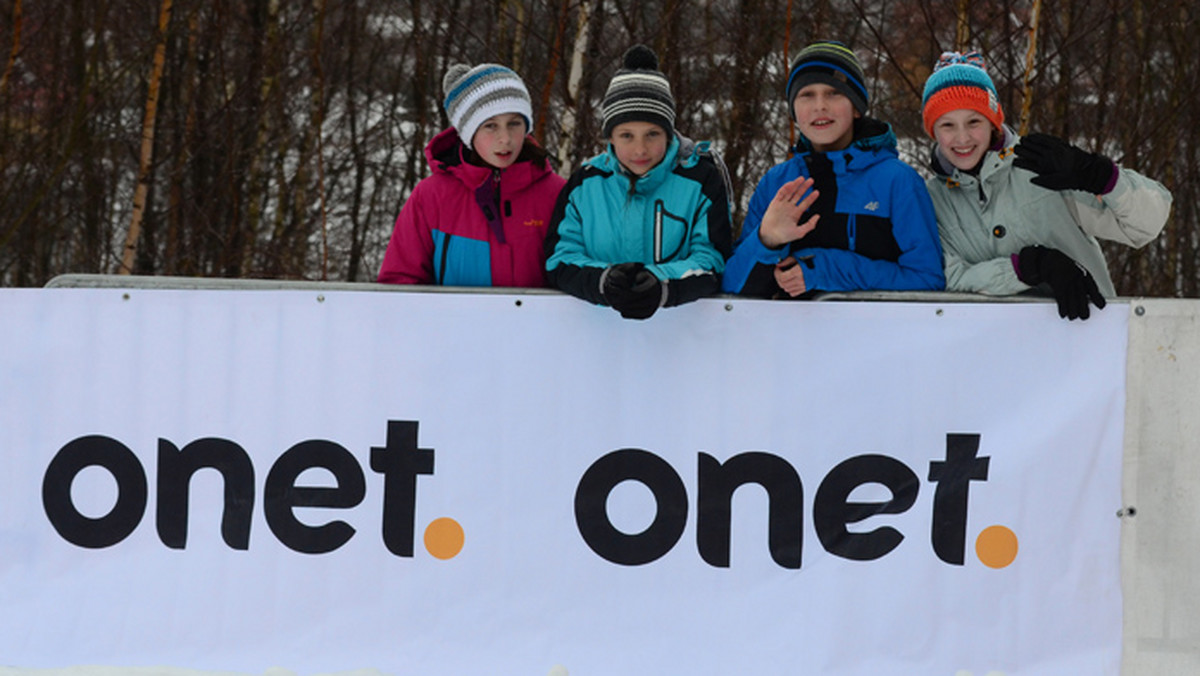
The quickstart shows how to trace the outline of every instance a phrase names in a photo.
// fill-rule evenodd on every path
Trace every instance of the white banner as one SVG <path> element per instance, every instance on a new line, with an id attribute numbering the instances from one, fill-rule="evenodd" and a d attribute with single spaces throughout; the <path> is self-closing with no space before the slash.
<path id="1" fill-rule="evenodd" d="M 817 303 L 708 299 L 637 323 L 565 296 L 281 291 L 6 290 L 0 294 L 0 556 L 0 664 L 50 668 L 77 664 L 156 665 L 256 672 L 278 665 L 305 673 L 370 667 L 394 674 L 767 674 L 988 676 L 1119 673 L 1121 637 L 1118 550 L 1127 307 L 1116 304 L 1083 323 L 1061 321 L 1050 304 Z"/>

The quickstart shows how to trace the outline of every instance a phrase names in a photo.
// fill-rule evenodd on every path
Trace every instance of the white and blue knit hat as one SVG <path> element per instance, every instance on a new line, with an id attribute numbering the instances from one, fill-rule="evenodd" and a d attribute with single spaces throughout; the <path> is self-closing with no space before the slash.
<path id="1" fill-rule="evenodd" d="M 601 104 L 601 113 L 603 122 L 602 135 L 609 138 L 614 127 L 625 122 L 637 121 L 653 123 L 663 128 L 669 135 L 673 133 L 675 118 L 675 104 L 668 81 L 663 73 L 658 70 L 658 57 L 650 48 L 643 45 L 635 45 L 624 53 L 623 66 L 612 79 Z"/>
<path id="2" fill-rule="evenodd" d="M 443 89 L 446 97 L 443 104 L 450 122 L 464 143 L 471 147 L 476 130 L 489 118 L 504 113 L 520 114 L 525 120 L 528 131 L 532 129 L 532 107 L 529 93 L 520 77 L 512 70 L 501 65 L 488 63 L 471 67 L 464 64 L 456 64 L 450 67 L 443 80 Z"/>

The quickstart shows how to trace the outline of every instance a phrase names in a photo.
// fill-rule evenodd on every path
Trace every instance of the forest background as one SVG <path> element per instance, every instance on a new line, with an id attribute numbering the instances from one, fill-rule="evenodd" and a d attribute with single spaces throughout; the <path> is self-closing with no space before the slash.
<path id="1" fill-rule="evenodd" d="M 679 130 L 692 138 L 712 140 L 732 171 L 737 228 L 755 184 L 770 166 L 786 158 L 794 138 L 782 92 L 790 58 L 812 39 L 837 39 L 856 49 L 871 87 L 871 115 L 893 123 L 905 159 L 927 175 L 930 142 L 920 126 L 921 87 L 942 50 L 978 48 L 985 56 L 1012 126 L 1060 135 L 1162 182 L 1175 194 L 1172 215 L 1162 236 L 1141 250 L 1104 245 L 1114 280 L 1122 296 L 1200 297 L 1200 44 L 1195 0 L 407 0 L 60 0 L 37 2 L 2 0 L 0 12 L 0 286 L 40 286 L 61 273 L 87 273 L 374 281 L 396 215 L 415 184 L 428 173 L 422 147 L 448 123 L 441 107 L 443 74 L 454 63 L 506 63 L 523 76 L 533 97 L 536 138 L 551 151 L 563 176 L 600 149 L 598 104 L 626 48 L 640 41 L 656 49 L 677 101 Z"/>

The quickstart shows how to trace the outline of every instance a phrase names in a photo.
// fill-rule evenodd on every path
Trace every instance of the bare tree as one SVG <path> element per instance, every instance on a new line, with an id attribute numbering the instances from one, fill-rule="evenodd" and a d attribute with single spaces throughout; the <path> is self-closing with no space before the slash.
<path id="1" fill-rule="evenodd" d="M 564 174 L 601 149 L 599 104 L 626 48 L 639 41 L 654 47 L 676 95 L 679 130 L 720 150 L 732 172 L 736 226 L 760 176 L 787 156 L 794 139 L 783 91 L 790 57 L 812 39 L 837 39 L 856 49 L 867 70 L 874 115 L 893 124 L 908 161 L 923 169 L 930 143 L 920 125 L 921 88 L 941 50 L 973 48 L 983 51 L 1011 122 L 1029 130 L 1060 134 L 1160 180 L 1176 194 L 1174 213 L 1163 236 L 1143 249 L 1106 248 L 1115 281 L 1122 294 L 1200 296 L 1200 147 L 1188 131 L 1197 127 L 1200 58 L 1195 41 L 1198 11 L 1191 0 L 1067 0 L 1043 5 L 1037 0 L 812 0 L 490 0 L 347 0 L 343 2 L 152 0 L 65 0 L 61 4 L 0 0 L 0 165 L 0 285 L 39 286 L 58 273 L 130 271 L 141 274 L 370 280 L 374 277 L 396 215 L 413 187 L 430 172 L 422 148 L 448 122 L 442 109 L 442 78 L 452 63 L 500 62 L 519 70 L 535 99 L 536 134 Z"/>
<path id="2" fill-rule="evenodd" d="M 122 275 L 132 273 L 134 259 L 136 254 L 151 178 L 150 167 L 154 145 L 155 128 L 160 84 L 165 63 L 167 33 L 173 4 L 171 0 L 162 0 L 158 23 L 159 36 L 154 54 L 153 65 L 148 84 L 148 91 L 142 128 L 137 185 L 134 196 L 132 216 L 125 243 L 122 261 L 119 271 Z"/>

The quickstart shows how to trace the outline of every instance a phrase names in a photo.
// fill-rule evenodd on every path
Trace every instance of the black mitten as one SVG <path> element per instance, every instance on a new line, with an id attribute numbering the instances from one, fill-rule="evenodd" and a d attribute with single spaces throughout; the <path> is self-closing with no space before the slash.
<path id="1" fill-rule="evenodd" d="M 1016 156 L 1014 165 L 1031 171 L 1039 175 L 1031 179 L 1033 184 L 1053 190 L 1081 190 L 1097 194 L 1103 194 L 1112 178 L 1115 164 L 1108 158 L 1099 154 L 1086 152 L 1054 136 L 1035 133 L 1022 138 L 1014 149 Z"/>
<path id="2" fill-rule="evenodd" d="M 629 295 L 619 310 L 623 318 L 630 319 L 646 319 L 652 316 L 663 303 L 664 282 L 660 281 L 651 271 L 644 269 L 638 271 L 633 284 L 629 291 Z"/>
<path id="3" fill-rule="evenodd" d="M 1044 283 L 1050 287 L 1057 302 L 1060 316 L 1070 319 L 1086 319 L 1090 316 L 1089 301 L 1099 309 L 1105 308 L 1106 302 L 1090 272 L 1073 259 L 1056 249 L 1040 246 L 1027 246 L 1022 249 L 1018 257 L 1018 274 L 1021 281 L 1032 286 Z"/>
<path id="4" fill-rule="evenodd" d="M 644 264 L 637 262 L 628 262 L 611 265 L 602 276 L 601 285 L 601 294 L 607 304 L 619 311 L 628 298 L 638 272 L 644 270 Z"/>

